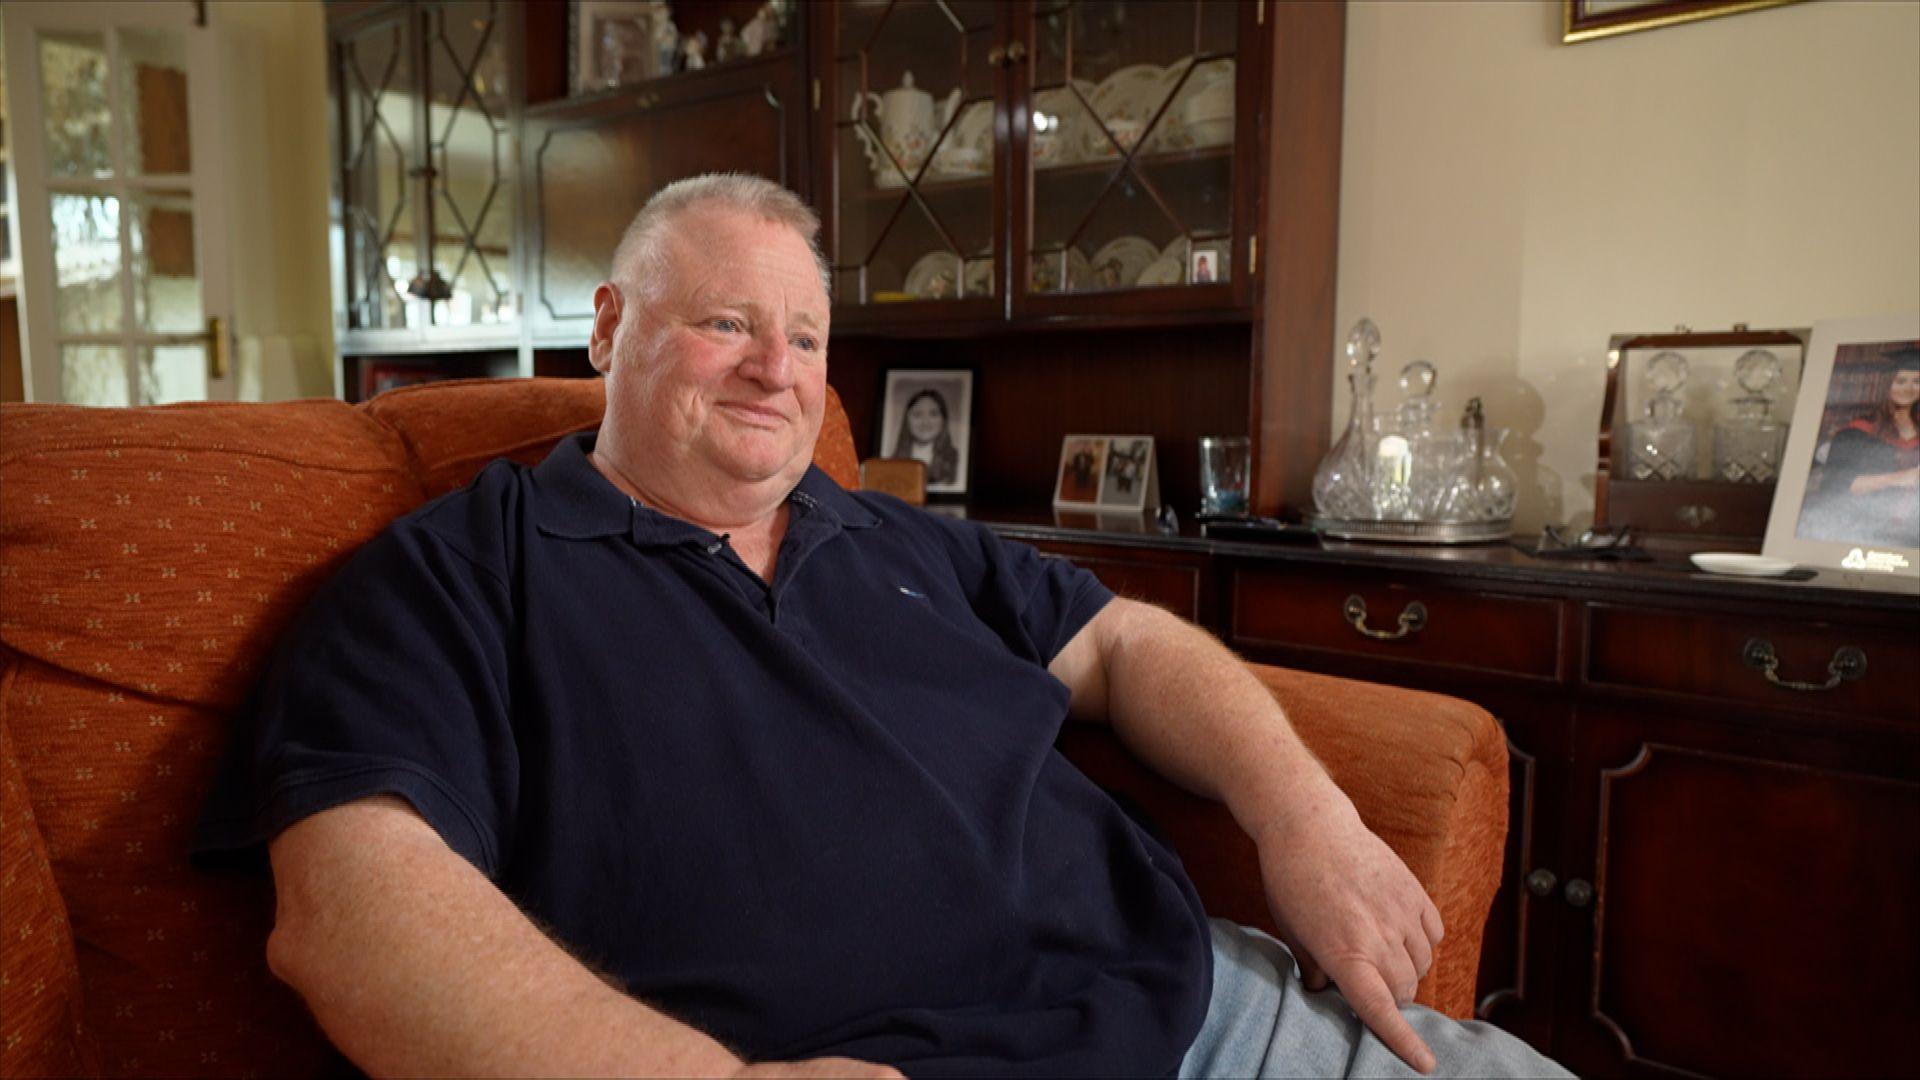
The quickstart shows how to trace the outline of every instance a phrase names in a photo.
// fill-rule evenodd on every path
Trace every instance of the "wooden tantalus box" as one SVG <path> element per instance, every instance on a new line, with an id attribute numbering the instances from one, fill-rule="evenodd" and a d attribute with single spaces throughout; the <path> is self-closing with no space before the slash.
<path id="1" fill-rule="evenodd" d="M 1684 479 L 1635 479 L 1630 469 L 1632 424 L 1639 418 L 1629 408 L 1630 359 L 1643 364 L 1658 352 L 1733 349 L 1797 350 L 1795 386 L 1809 336 L 1806 329 L 1752 331 L 1740 323 L 1730 331 L 1697 333 L 1684 329 L 1664 334 L 1616 334 L 1609 341 L 1607 382 L 1599 429 L 1594 520 L 1596 528 L 1630 528 L 1641 535 L 1713 542 L 1720 546 L 1757 550 L 1764 535 L 1775 484 L 1699 478 L 1712 459 L 1712 443 L 1706 437 L 1695 442 L 1702 464 Z M 1713 416 L 1690 416 L 1701 433 L 1711 434 Z M 1791 415 L 1793 386 L 1782 398 L 1782 408 Z"/>

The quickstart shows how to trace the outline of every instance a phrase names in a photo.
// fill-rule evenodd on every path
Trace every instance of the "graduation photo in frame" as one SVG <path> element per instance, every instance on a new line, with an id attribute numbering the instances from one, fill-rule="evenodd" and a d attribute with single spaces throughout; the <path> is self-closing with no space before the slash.
<path id="1" fill-rule="evenodd" d="M 1812 566 L 1920 581 L 1920 312 L 1888 317 L 1823 321 L 1815 325 L 1766 533 L 1764 554 Z"/>

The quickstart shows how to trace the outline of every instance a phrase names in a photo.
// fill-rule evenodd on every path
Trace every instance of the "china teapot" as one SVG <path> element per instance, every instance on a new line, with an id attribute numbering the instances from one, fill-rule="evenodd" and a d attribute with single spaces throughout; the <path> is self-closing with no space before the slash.
<path id="1" fill-rule="evenodd" d="M 936 139 L 954 117 L 963 97 L 957 86 L 937 108 L 932 95 L 916 86 L 911 71 L 904 73 L 901 85 L 882 94 L 867 92 L 854 96 L 851 116 L 877 182 L 886 187 L 901 187 L 909 176 L 917 174 L 931 152 Z M 867 123 L 861 122 L 869 110 L 877 116 L 880 140 L 876 143 Z"/>

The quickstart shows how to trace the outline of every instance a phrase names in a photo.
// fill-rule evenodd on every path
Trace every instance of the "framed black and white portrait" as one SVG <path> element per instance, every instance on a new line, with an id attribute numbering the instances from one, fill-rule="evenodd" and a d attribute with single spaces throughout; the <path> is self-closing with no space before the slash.
<path id="1" fill-rule="evenodd" d="M 887 371 L 879 441 L 879 457 L 920 460 L 926 465 L 927 493 L 938 495 L 963 495 L 968 488 L 972 372 L 961 370 L 907 370 Z"/>
<path id="2" fill-rule="evenodd" d="M 1861 573 L 1866 578 L 1920 579 L 1920 312 L 1898 316 L 1824 321 L 1815 325 L 1763 545 L 1766 555 L 1808 565 Z"/>

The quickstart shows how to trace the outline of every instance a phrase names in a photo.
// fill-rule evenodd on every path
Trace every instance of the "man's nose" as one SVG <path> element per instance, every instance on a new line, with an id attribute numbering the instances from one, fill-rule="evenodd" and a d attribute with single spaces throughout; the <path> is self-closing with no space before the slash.
<path id="1" fill-rule="evenodd" d="M 770 390 L 783 390 L 793 385 L 795 365 L 792 346 L 783 333 L 756 335 L 738 370 L 741 376 Z"/>

